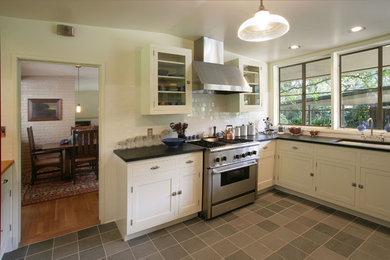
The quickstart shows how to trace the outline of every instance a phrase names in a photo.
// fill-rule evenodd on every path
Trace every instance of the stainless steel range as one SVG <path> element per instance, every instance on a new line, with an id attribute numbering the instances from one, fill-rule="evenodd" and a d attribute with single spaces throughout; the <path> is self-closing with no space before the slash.
<path id="1" fill-rule="evenodd" d="M 220 139 L 215 142 L 210 142 L 202 141 L 192 142 L 192 144 L 203 146 L 207 148 L 204 154 L 203 189 L 203 202 L 201 214 L 207 219 L 212 218 L 237 208 L 253 202 L 256 196 L 257 178 L 257 164 L 259 148 L 259 143 L 254 141 L 243 139 L 228 140 Z"/>

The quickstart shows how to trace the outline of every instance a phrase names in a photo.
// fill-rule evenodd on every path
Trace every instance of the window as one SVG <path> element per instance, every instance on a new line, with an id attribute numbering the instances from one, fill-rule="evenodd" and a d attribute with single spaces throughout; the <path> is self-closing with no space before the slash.
<path id="1" fill-rule="evenodd" d="M 340 56 L 340 81 L 341 91 L 340 127 L 350 127 L 354 128 L 358 126 L 360 121 L 365 121 L 369 118 L 374 118 L 374 128 L 382 130 L 385 123 L 386 116 L 390 115 L 390 47 L 381 46 L 376 48 L 345 54 Z"/>
<path id="2" fill-rule="evenodd" d="M 331 67 L 329 58 L 322 59 L 279 68 L 279 88 L 280 94 L 279 111 L 279 120 L 280 124 L 297 125 L 324 126 L 331 126 L 331 78 L 330 73 Z"/>

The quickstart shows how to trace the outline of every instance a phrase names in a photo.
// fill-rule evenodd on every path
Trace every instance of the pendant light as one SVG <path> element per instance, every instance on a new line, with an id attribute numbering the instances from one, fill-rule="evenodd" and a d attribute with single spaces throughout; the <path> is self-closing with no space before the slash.
<path id="1" fill-rule="evenodd" d="M 77 65 L 74 67 L 76 67 L 78 71 L 77 82 L 77 101 L 79 102 L 79 87 L 80 75 L 80 71 L 81 65 Z M 81 111 L 81 107 L 80 103 L 78 103 L 78 105 L 76 107 L 76 113 L 80 113 Z"/>
<path id="2" fill-rule="evenodd" d="M 289 31 L 289 24 L 287 20 L 283 17 L 278 15 L 272 14 L 266 10 L 263 4 L 263 0 L 260 0 L 260 4 L 259 11 L 255 13 L 254 17 L 247 20 L 239 27 L 238 33 L 238 37 L 242 40 L 252 42 L 258 42 L 271 40 L 282 36 Z"/>

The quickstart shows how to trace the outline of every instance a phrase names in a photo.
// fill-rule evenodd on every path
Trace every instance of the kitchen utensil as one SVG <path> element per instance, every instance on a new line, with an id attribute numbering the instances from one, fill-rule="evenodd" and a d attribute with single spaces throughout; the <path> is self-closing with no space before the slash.
<path id="1" fill-rule="evenodd" d="M 249 123 L 248 128 L 248 135 L 252 136 L 256 135 L 256 128 L 254 124 L 255 123 Z"/>
<path id="2" fill-rule="evenodd" d="M 313 137 L 314 137 L 318 135 L 319 133 L 319 131 L 317 130 L 310 130 L 309 132 L 312 138 Z"/>
<path id="3" fill-rule="evenodd" d="M 302 129 L 299 127 L 290 127 L 289 130 L 292 135 L 297 136 L 301 135 L 302 133 Z"/>
<path id="4" fill-rule="evenodd" d="M 229 128 L 226 130 L 226 134 L 225 139 L 229 140 L 233 140 L 234 139 L 234 135 L 232 129 L 233 128 Z"/>
<path id="5" fill-rule="evenodd" d="M 248 129 L 247 125 L 244 125 L 244 123 L 241 127 L 241 136 L 247 136 L 247 129 Z"/>
<path id="6" fill-rule="evenodd" d="M 216 126 L 213 126 L 213 137 L 214 137 L 218 136 L 216 134 Z"/>
<path id="7" fill-rule="evenodd" d="M 185 141 L 186 140 L 182 138 L 166 138 L 162 140 L 163 143 L 172 148 L 179 148 L 177 147 Z"/>
<path id="8" fill-rule="evenodd" d="M 241 127 L 240 126 L 236 126 L 235 129 L 235 137 L 237 137 L 241 136 Z"/>

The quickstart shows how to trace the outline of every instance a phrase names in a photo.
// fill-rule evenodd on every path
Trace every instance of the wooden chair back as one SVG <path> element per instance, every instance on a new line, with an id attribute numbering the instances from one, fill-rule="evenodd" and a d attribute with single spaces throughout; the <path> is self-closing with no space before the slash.
<path id="1" fill-rule="evenodd" d="M 35 143 L 33 133 L 32 126 L 31 126 L 27 128 L 28 137 L 29 143 L 30 153 L 35 151 Z"/>
<path id="2" fill-rule="evenodd" d="M 92 130 L 74 130 L 72 135 L 73 143 L 73 158 L 79 158 L 94 157 L 98 158 L 98 131 L 99 130 L 96 129 Z"/>
<path id="3" fill-rule="evenodd" d="M 74 130 L 88 130 L 92 129 L 91 126 L 71 126 L 71 135 L 72 135 Z"/>

